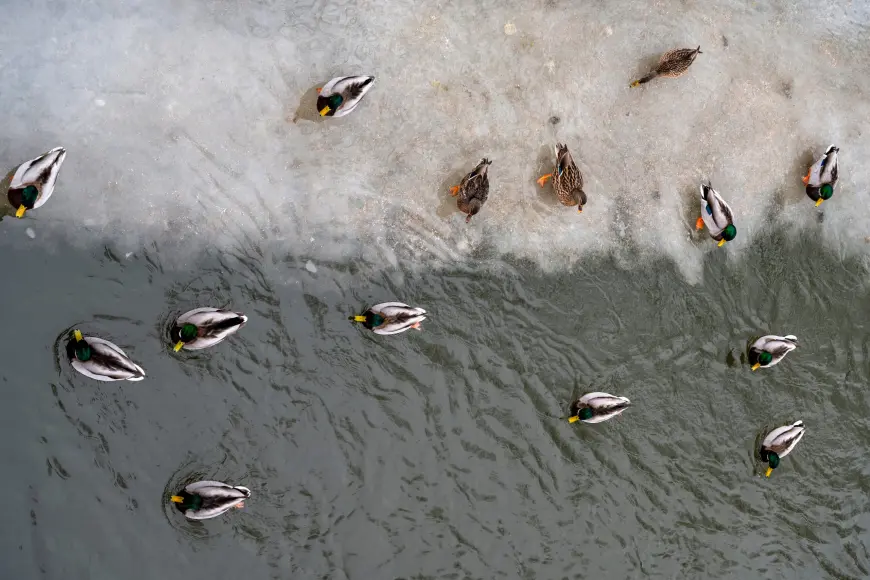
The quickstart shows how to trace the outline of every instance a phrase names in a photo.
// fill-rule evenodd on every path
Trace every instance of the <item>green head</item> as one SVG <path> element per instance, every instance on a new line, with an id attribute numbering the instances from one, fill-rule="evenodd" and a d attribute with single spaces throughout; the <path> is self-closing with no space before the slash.
<path id="1" fill-rule="evenodd" d="M 382 315 L 375 313 L 371 313 L 368 322 L 374 327 L 380 326 L 384 323 L 386 319 Z"/>
<path id="2" fill-rule="evenodd" d="M 197 337 L 198 333 L 198 329 L 196 325 L 189 323 L 185 323 L 181 328 L 179 332 L 179 337 L 181 341 L 185 343 L 189 342 L 193 340 Z"/>
<path id="3" fill-rule="evenodd" d="M 580 420 L 587 420 L 593 418 L 593 411 L 591 407 L 585 407 L 579 410 L 577 415 Z"/>
<path id="4" fill-rule="evenodd" d="M 334 115 L 335 111 L 341 106 L 344 100 L 341 94 L 337 93 L 326 97 L 320 96 L 317 100 L 317 109 L 321 116 Z"/>
<path id="5" fill-rule="evenodd" d="M 821 187 L 819 195 L 820 195 L 821 199 L 827 200 L 831 198 L 833 194 L 833 186 L 830 184 L 825 184 Z"/>
<path id="6" fill-rule="evenodd" d="M 92 356 L 91 346 L 84 340 L 80 340 L 75 343 L 74 352 L 76 358 L 80 361 L 84 362 L 90 360 Z"/>
<path id="7" fill-rule="evenodd" d="M 736 232 L 736 227 L 732 224 L 728 224 L 724 229 L 722 233 L 723 240 L 729 241 L 733 240 L 736 236 L 737 230 Z"/>
<path id="8" fill-rule="evenodd" d="M 28 209 L 32 209 L 38 198 L 38 191 L 36 187 L 32 185 L 27 185 L 22 191 L 22 204 Z"/>
<path id="9" fill-rule="evenodd" d="M 763 350 L 758 357 L 758 362 L 763 365 L 767 365 L 771 363 L 773 359 L 773 355 L 769 352 Z"/>
<path id="10" fill-rule="evenodd" d="M 774 452 L 768 452 L 767 456 L 767 460 L 770 467 L 774 469 L 778 467 L 780 463 L 780 458 L 778 454 Z"/>
<path id="11" fill-rule="evenodd" d="M 198 495 L 193 495 L 181 492 L 184 495 L 175 495 L 171 496 L 170 501 L 175 504 L 180 510 L 185 511 L 189 509 L 195 511 L 201 508 L 203 504 L 203 498 Z"/>

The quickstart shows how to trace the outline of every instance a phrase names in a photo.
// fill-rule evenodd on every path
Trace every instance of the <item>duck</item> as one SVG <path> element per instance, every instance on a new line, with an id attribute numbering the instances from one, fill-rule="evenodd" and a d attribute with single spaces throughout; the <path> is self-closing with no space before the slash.
<path id="1" fill-rule="evenodd" d="M 493 162 L 484 157 L 471 172 L 464 177 L 459 185 L 450 188 L 451 195 L 455 197 L 458 196 L 457 205 L 462 212 L 467 214 L 466 223 L 470 221 L 472 217 L 478 213 L 487 199 L 489 191 L 488 171 L 488 167 Z"/>
<path id="2" fill-rule="evenodd" d="M 26 211 L 38 208 L 45 204 L 53 193 L 59 171 L 66 155 L 64 147 L 56 147 L 32 160 L 26 162 L 17 167 L 14 173 L 7 192 L 7 197 L 10 204 L 16 211 L 16 217 L 21 218 L 25 215 Z"/>
<path id="3" fill-rule="evenodd" d="M 730 207 L 708 181 L 708 184 L 701 184 L 700 188 L 702 207 L 701 215 L 696 222 L 696 230 L 701 230 L 706 225 L 711 237 L 719 242 L 719 247 L 734 239 L 737 232 L 733 222 L 733 214 Z"/>
<path id="4" fill-rule="evenodd" d="M 183 513 L 185 517 L 191 520 L 203 520 L 213 518 L 222 514 L 233 508 L 244 508 L 244 500 L 251 496 L 251 490 L 242 486 L 231 486 L 223 482 L 205 480 L 189 484 L 176 495 L 172 495 L 170 500 L 175 507 Z"/>
<path id="5" fill-rule="evenodd" d="M 572 423 L 579 421 L 586 423 L 600 423 L 617 416 L 630 406 L 630 401 L 627 397 L 616 396 L 602 392 L 592 392 L 584 395 L 579 399 L 573 402 L 570 407 L 570 415 L 568 421 Z"/>
<path id="6" fill-rule="evenodd" d="M 420 323 L 426 319 L 426 311 L 421 308 L 412 307 L 400 302 L 385 302 L 371 307 L 362 314 L 349 317 L 353 322 L 360 323 L 366 328 L 377 334 L 386 335 L 398 334 L 413 328 L 417 330 L 422 330 Z"/>
<path id="7" fill-rule="evenodd" d="M 765 475 L 769 478 L 774 469 L 778 467 L 781 459 L 790 453 L 801 439 L 806 431 L 802 421 L 799 420 L 790 425 L 782 426 L 775 429 L 768 433 L 764 439 L 760 451 L 761 460 L 769 463 Z"/>
<path id="8" fill-rule="evenodd" d="M 342 117 L 353 111 L 373 85 L 375 76 L 347 76 L 334 78 L 322 87 L 316 89 L 318 94 L 316 107 L 321 117 Z"/>
<path id="9" fill-rule="evenodd" d="M 578 205 L 578 212 L 582 213 L 583 207 L 587 201 L 587 197 L 583 189 L 583 179 L 582 174 L 576 165 L 566 145 L 559 144 L 555 145 L 556 163 L 553 173 L 544 175 L 536 181 L 543 188 L 548 179 L 553 178 L 553 187 L 560 202 L 567 206 Z"/>
<path id="10" fill-rule="evenodd" d="M 75 330 L 72 339 L 68 342 L 66 350 L 72 367 L 80 373 L 95 380 L 107 382 L 120 380 L 141 381 L 146 377 L 143 369 L 132 361 L 120 347 L 107 340 L 91 336 L 83 336 L 80 330 Z"/>
<path id="11" fill-rule="evenodd" d="M 248 319 L 244 314 L 228 310 L 209 307 L 202 307 L 187 312 L 178 317 L 169 333 L 174 345 L 174 349 L 177 353 L 183 348 L 187 350 L 200 350 L 216 345 L 245 325 Z"/>
<path id="12" fill-rule="evenodd" d="M 667 52 L 662 55 L 656 68 L 645 76 L 632 82 L 630 86 L 635 87 L 648 82 L 658 76 L 675 78 L 683 75 L 693 63 L 698 54 L 703 54 L 699 45 L 696 49 L 684 48 L 672 50 Z"/>
<path id="13" fill-rule="evenodd" d="M 774 335 L 767 335 L 759 338 L 750 346 L 748 356 L 752 371 L 762 368 L 769 368 L 781 362 L 786 355 L 798 346 L 797 336 L 793 335 L 780 336 Z"/>
<path id="14" fill-rule="evenodd" d="M 830 199 L 834 192 L 834 188 L 838 179 L 838 156 L 839 148 L 834 145 L 830 145 L 825 152 L 823 156 L 810 167 L 807 174 L 802 180 L 806 187 L 806 193 L 810 198 L 816 202 L 816 207 L 820 206 L 824 201 Z"/>

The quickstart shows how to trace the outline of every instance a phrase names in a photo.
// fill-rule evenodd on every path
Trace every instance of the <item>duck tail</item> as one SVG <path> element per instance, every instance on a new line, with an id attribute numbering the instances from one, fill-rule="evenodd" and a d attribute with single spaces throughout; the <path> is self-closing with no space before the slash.
<path id="1" fill-rule="evenodd" d="M 655 78 L 659 74 L 655 71 L 654 71 L 631 83 L 630 87 L 636 87 L 640 85 L 640 84 L 644 84 Z"/>

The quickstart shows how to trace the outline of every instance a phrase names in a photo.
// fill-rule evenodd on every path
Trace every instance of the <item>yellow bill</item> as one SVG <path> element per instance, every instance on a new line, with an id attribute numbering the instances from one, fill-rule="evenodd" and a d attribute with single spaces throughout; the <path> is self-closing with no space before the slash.
<path id="1" fill-rule="evenodd" d="M 759 363 L 755 363 L 751 368 L 752 371 L 756 371 L 762 365 Z"/>
<path id="2" fill-rule="evenodd" d="M 635 80 L 637 81 L 633 81 L 629 86 L 633 88 L 636 87 L 640 84 L 639 80 Z"/>
<path id="3" fill-rule="evenodd" d="M 765 477 L 770 477 L 773 471 L 773 469 L 772 467 L 768 467 L 765 474 Z"/>
<path id="4" fill-rule="evenodd" d="M 174 503 L 183 503 L 183 497 L 175 495 L 174 495 L 169 499 Z"/>
<path id="5" fill-rule="evenodd" d="M 20 205 L 15 214 L 17 218 L 21 218 L 25 215 L 26 209 L 25 205 Z"/>
<path id="6" fill-rule="evenodd" d="M 573 423 L 579 421 L 579 416 L 573 416 L 568 418 L 569 423 Z"/>
<path id="7" fill-rule="evenodd" d="M 182 341 L 178 341 L 174 346 L 174 351 L 176 352 L 180 351 L 183 347 L 184 346 L 184 342 Z"/>
<path id="8" fill-rule="evenodd" d="M 719 247 L 723 246 L 726 242 L 726 241 L 727 240 L 723 239 L 719 241 L 718 246 Z"/>
<path id="9" fill-rule="evenodd" d="M 362 315 L 358 315 L 354 316 L 354 321 L 357 322 L 364 322 L 366 321 L 366 317 Z"/>
<path id="10" fill-rule="evenodd" d="M 83 338 L 81 331 L 80 333 L 80 330 L 76 329 L 74 332 L 74 336 L 76 341 L 80 341 L 84 339 Z"/>
<path id="11" fill-rule="evenodd" d="M 820 206 L 823 202 L 824 200 L 821 198 L 817 200 L 815 204 L 816 207 Z"/>
<path id="12" fill-rule="evenodd" d="M 318 112 L 322 116 L 326 116 L 331 109 L 329 106 L 326 106 Z"/>

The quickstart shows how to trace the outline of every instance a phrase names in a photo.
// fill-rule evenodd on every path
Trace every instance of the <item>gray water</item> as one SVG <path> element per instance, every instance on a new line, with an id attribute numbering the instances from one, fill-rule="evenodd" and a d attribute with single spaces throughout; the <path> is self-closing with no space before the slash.
<path id="1" fill-rule="evenodd" d="M 69 150 L 53 199 L 24 219 L 0 221 L 3 313 L 1 486 L 6 508 L 0 529 L 0 575 L 4 578 L 837 578 L 868 577 L 867 436 L 868 202 L 870 11 L 865 3 L 620 2 L 583 6 L 568 2 L 418 2 L 172 3 L 99 0 L 88 4 L 14 2 L 3 7 L 6 25 L 0 44 L 0 174 L 58 144 Z M 142 383 L 96 383 L 71 370 L 62 345 L 73 327 L 115 341 L 148 372 Z M 173 354 L 166 330 L 176 315 L 200 305 L 229 305 L 249 315 L 249 325 L 225 343 L 197 354 Z M 166 500 L 188 481 L 206 478 L 246 485 L 254 491 L 244 510 L 201 523 L 185 521 Z M 554 141 L 568 141 L 586 178 L 589 203 L 582 215 L 561 206 L 533 181 L 551 168 Z M 324 122 L 311 118 L 313 89 L 334 75 L 375 74 L 375 86 L 351 117 Z M 427 308 L 423 332 L 380 338 L 348 323 L 347 315 L 392 298 Z M 722 248 L 693 231 L 698 181 L 709 178 L 735 210 L 739 238 Z M 491 200 L 467 227 L 446 191 L 484 155 L 493 158 Z M 799 181 L 807 166 L 831 142 L 841 147 L 841 180 L 834 198 L 815 209 Z M 569 401 L 593 389 L 630 397 L 633 407 L 601 425 L 570 425 L 563 419 Z M 801 418 L 808 434 L 768 480 L 754 454 L 767 430 Z M 778 366 L 753 373 L 743 361 L 748 340 L 765 333 L 798 335 L 802 346 Z M 701 44 L 703 52 L 686 77 L 627 88 L 666 49 Z"/>

